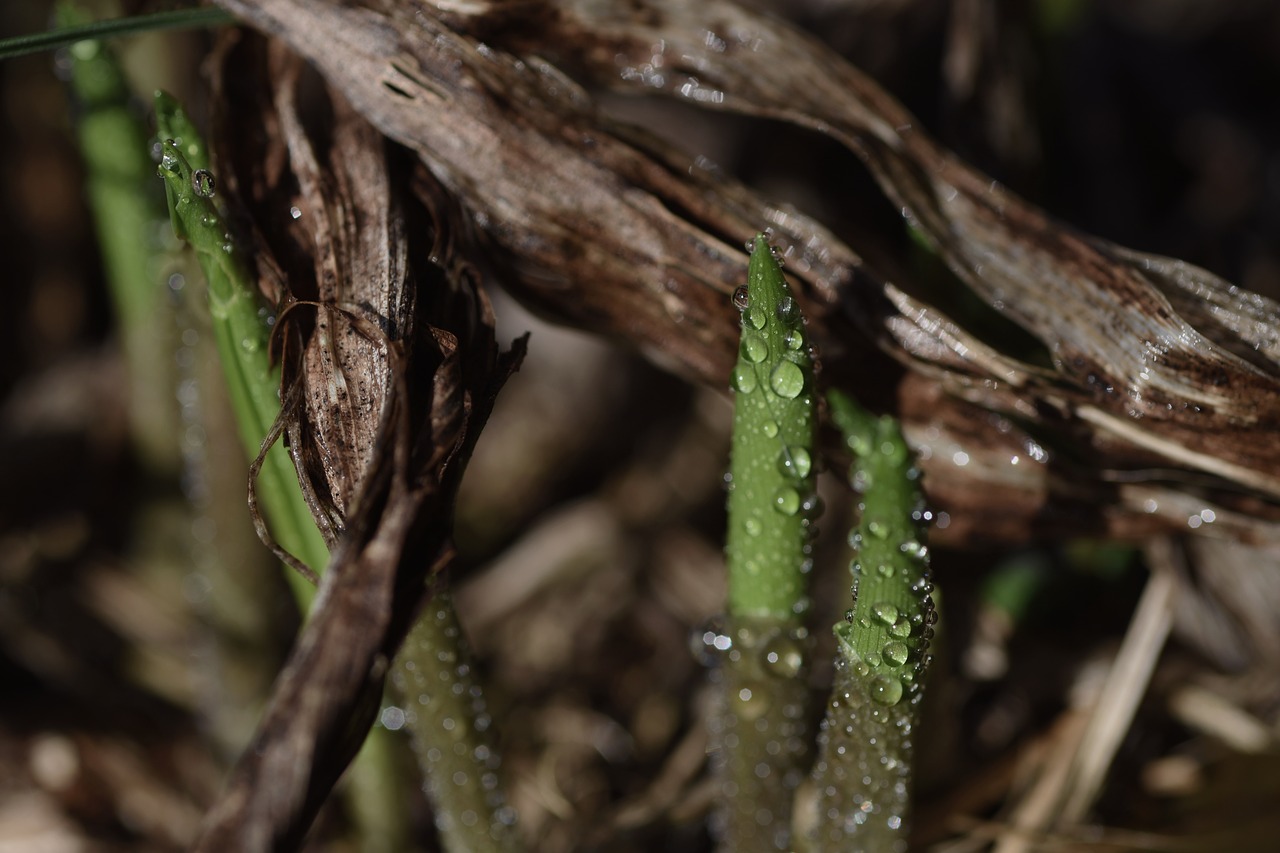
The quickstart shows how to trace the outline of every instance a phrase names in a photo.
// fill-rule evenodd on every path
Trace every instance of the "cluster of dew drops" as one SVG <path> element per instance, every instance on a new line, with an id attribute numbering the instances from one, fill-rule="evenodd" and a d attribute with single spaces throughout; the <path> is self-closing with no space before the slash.
<path id="1" fill-rule="evenodd" d="M 782 298 L 775 309 L 776 318 L 787 330 L 783 340 L 784 356 L 770 373 L 768 384 L 771 391 L 783 400 L 794 400 L 806 390 L 806 370 L 816 368 L 818 354 L 815 346 L 807 343 L 802 328 L 805 321 L 795 300 L 788 295 Z M 742 359 L 735 367 L 731 385 L 737 393 L 751 393 L 758 388 L 757 366 L 770 357 L 769 344 L 762 333 L 767 323 L 765 309 L 750 304 L 748 285 L 743 284 L 735 289 L 731 300 L 741 316 L 741 325 L 744 330 L 740 348 Z M 784 486 L 774 495 L 773 506 L 778 512 L 790 516 L 802 513 L 808 526 L 810 521 L 821 514 L 821 501 L 812 489 Z M 777 463 L 780 473 L 802 487 L 814 469 L 812 456 L 808 448 L 798 445 L 780 447 Z M 777 437 L 780 429 L 775 420 L 763 426 L 767 437 Z M 755 519 L 747 519 L 748 533 L 760 523 Z M 772 245 L 771 252 L 781 267 L 783 259 Z M 745 247 L 750 253 L 754 244 L 749 241 Z M 807 558 L 804 567 L 806 571 L 812 564 Z"/>
<path id="2" fill-rule="evenodd" d="M 212 173 L 205 169 L 194 169 L 191 176 L 192 189 L 196 196 L 206 199 L 212 199 L 216 193 L 216 182 Z M 159 147 L 161 168 L 168 172 L 176 172 L 180 162 L 175 152 L 183 144 L 182 139 L 165 139 Z M 226 232 L 223 236 L 222 250 L 229 255 L 234 249 L 231 234 Z M 215 216 L 207 215 L 202 221 L 204 225 L 210 226 L 218 222 Z M 180 197 L 176 203 L 183 204 L 186 200 Z"/>
<path id="3" fill-rule="evenodd" d="M 880 563 L 873 570 L 886 581 L 896 573 L 913 573 L 910 590 L 918 605 L 909 613 L 886 601 L 874 601 L 862 616 L 856 617 L 853 609 L 845 610 L 845 621 L 852 624 L 857 617 L 863 629 L 878 625 L 888 636 L 880 652 L 849 662 L 856 676 L 870 679 L 870 697 L 879 705 L 894 706 L 907 694 L 914 697 L 918 691 L 917 676 L 923 674 L 931 661 L 929 650 L 938 614 L 932 598 L 934 587 L 928 561 L 928 547 L 918 539 L 910 538 L 898 545 L 910 568 L 896 567 L 888 563 Z M 855 608 L 866 567 L 856 559 L 852 567 L 854 578 L 852 590 Z M 912 520 L 919 526 L 928 525 L 934 514 L 921 503 L 912 510 Z M 861 549 L 863 535 L 855 531 L 850 534 L 849 543 L 857 552 Z M 869 535 L 875 536 L 885 529 L 872 523 L 869 527 Z M 909 477 L 918 478 L 917 470 L 912 467 Z M 909 642 L 914 635 L 920 637 L 916 643 Z"/>

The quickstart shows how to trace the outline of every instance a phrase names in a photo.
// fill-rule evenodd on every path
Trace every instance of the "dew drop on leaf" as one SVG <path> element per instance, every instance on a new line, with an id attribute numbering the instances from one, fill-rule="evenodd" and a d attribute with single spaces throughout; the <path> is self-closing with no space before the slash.
<path id="1" fill-rule="evenodd" d="M 787 679 L 795 677 L 800 671 L 804 663 L 803 649 L 799 643 L 789 636 L 779 635 L 767 642 L 763 650 L 764 664 L 765 670 L 777 677 Z"/>
<path id="2" fill-rule="evenodd" d="M 764 338 L 757 334 L 749 333 L 742 336 L 741 350 L 743 358 L 750 363 L 759 363 L 767 359 L 769 351 L 768 345 Z"/>
<path id="3" fill-rule="evenodd" d="M 800 367 L 789 361 L 783 361 L 776 366 L 770 375 L 770 386 L 775 393 L 787 399 L 793 399 L 799 395 L 804 387 L 804 373 Z"/>
<path id="4" fill-rule="evenodd" d="M 910 557 L 918 559 L 923 559 L 928 556 L 928 547 L 916 539 L 909 539 L 901 544 L 899 547 L 902 552 Z"/>
<path id="5" fill-rule="evenodd" d="M 214 196 L 216 189 L 215 180 L 213 176 L 209 171 L 202 169 L 196 169 L 192 175 L 192 185 L 195 192 L 198 196 L 205 198 L 210 198 Z"/>
<path id="6" fill-rule="evenodd" d="M 909 649 L 906 644 L 898 640 L 893 640 L 886 642 L 882 650 L 882 654 L 886 662 L 899 666 L 905 663 L 909 657 Z"/>
<path id="7" fill-rule="evenodd" d="M 888 706 L 894 705 L 902 698 L 903 690 L 901 682 L 896 678 L 880 675 L 870 681 L 869 690 L 872 700 L 881 705 Z"/>
<path id="8" fill-rule="evenodd" d="M 749 304 L 749 292 L 746 285 L 740 285 L 735 290 L 732 297 L 734 307 L 740 312 L 745 311 Z"/>
<path id="9" fill-rule="evenodd" d="M 735 367 L 733 374 L 733 387 L 738 391 L 742 393 L 749 393 L 757 388 L 757 380 L 755 371 L 750 366 L 740 364 Z"/>
<path id="10" fill-rule="evenodd" d="M 812 458 L 808 449 L 802 446 L 796 445 L 787 448 L 786 453 L 790 462 L 790 473 L 801 479 L 807 478 L 812 471 Z"/>
<path id="11" fill-rule="evenodd" d="M 795 325 L 799 319 L 799 309 L 794 299 L 789 296 L 784 296 L 777 304 L 775 309 L 776 315 L 779 321 L 788 326 Z"/>
<path id="12" fill-rule="evenodd" d="M 799 493 L 794 489 L 789 487 L 785 487 L 778 490 L 774 496 L 774 505 L 775 509 L 787 516 L 793 516 L 800 510 L 801 500 Z"/>
<path id="13" fill-rule="evenodd" d="M 173 152 L 174 141 L 171 139 L 165 141 L 160 165 L 167 171 L 172 171 L 176 169 L 178 164 L 178 160 L 177 155 Z"/>
<path id="14" fill-rule="evenodd" d="M 766 691 L 762 689 L 753 689 L 749 686 L 742 686 L 736 696 L 735 709 L 740 721 L 754 721 L 760 718 L 769 707 L 770 703 L 768 700 Z"/>
<path id="15" fill-rule="evenodd" d="M 893 604 L 886 602 L 878 602 L 872 605 L 872 612 L 875 618 L 886 625 L 891 625 L 898 619 L 899 615 L 898 609 Z"/>

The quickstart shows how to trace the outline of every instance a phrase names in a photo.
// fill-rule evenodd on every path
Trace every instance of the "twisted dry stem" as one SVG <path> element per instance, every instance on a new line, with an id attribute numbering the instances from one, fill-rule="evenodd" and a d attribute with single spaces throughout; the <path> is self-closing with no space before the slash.
<path id="1" fill-rule="evenodd" d="M 222 5 L 302 52 L 380 131 L 416 151 L 423 164 L 466 204 L 511 291 L 565 322 L 629 339 L 689 376 L 719 385 L 731 366 L 736 340 L 720 306 L 742 270 L 734 249 L 764 222 L 773 223 L 773 240 L 792 251 L 791 269 L 830 383 L 857 386 L 898 414 L 922 456 L 932 503 L 951 515 L 939 542 L 1009 542 L 1079 532 L 1135 538 L 1186 527 L 1188 505 L 1214 508 L 1217 531 L 1258 543 L 1279 542 L 1280 447 L 1266 440 L 1278 416 L 1276 305 L 1178 261 L 1132 253 L 1059 224 L 938 147 L 891 97 L 816 41 L 786 25 L 722 0 L 702 4 L 496 3 L 422 5 L 375 0 L 358 7 L 328 2 L 222 0 Z M 601 119 L 579 82 L 678 97 L 702 106 L 789 121 L 829 134 L 863 157 L 883 186 L 973 293 L 1033 334 L 1053 358 L 1047 369 L 1000 351 L 903 288 L 887 282 L 821 225 L 714 172 L 689 166 L 664 146 Z"/>

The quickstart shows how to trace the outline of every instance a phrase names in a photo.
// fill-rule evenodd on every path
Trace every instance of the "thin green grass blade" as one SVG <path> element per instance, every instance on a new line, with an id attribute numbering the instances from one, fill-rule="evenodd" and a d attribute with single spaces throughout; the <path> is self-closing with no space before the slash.
<path id="1" fill-rule="evenodd" d="M 234 23 L 234 18 L 222 9 L 209 7 L 168 11 L 117 19 L 64 26 L 49 31 L 0 39 L 0 60 L 71 46 L 86 40 L 100 40 L 159 30 L 174 30 L 206 28 Z"/>
<path id="2" fill-rule="evenodd" d="M 69 52 L 68 83 L 75 105 L 75 130 L 85 168 L 85 193 L 94 222 L 117 323 L 116 327 L 129 372 L 129 416 L 134 445 L 150 473 L 172 472 L 178 466 L 177 418 L 173 398 L 172 352 L 173 322 L 156 257 L 177 248 L 177 243 L 163 238 L 164 202 L 151 176 L 155 167 L 147 153 L 147 130 L 132 105 L 132 93 L 115 54 L 107 45 L 85 40 Z M 83 13 L 71 2 L 60 2 L 55 9 L 59 22 L 84 21 Z"/>
<path id="3" fill-rule="evenodd" d="M 174 99 L 162 94 L 156 100 L 158 122 L 162 135 L 159 173 L 166 183 L 175 232 L 192 246 L 207 281 L 209 302 L 218 348 L 244 446 L 250 457 L 256 457 L 281 410 L 279 371 L 270 364 L 268 312 L 256 290 L 246 262 L 228 230 L 214 201 L 215 181 L 207 169 L 194 168 L 188 156 L 207 164 L 205 145 Z M 317 574 L 326 565 L 329 551 L 309 511 L 288 453 L 277 443 L 266 454 L 257 483 L 257 492 L 276 542 Z M 290 574 L 301 600 L 308 601 L 314 590 L 302 579 Z"/>

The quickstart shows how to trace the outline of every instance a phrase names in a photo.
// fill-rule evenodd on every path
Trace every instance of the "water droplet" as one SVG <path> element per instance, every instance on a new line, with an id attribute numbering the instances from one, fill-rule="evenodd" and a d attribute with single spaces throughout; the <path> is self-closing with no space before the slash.
<path id="1" fill-rule="evenodd" d="M 873 536 L 880 539 L 887 538 L 889 531 L 888 526 L 882 522 L 877 520 L 870 520 L 867 525 L 868 532 Z"/>
<path id="2" fill-rule="evenodd" d="M 811 454 L 806 448 L 799 446 L 791 446 L 790 453 L 792 462 L 796 476 L 802 478 L 808 477 L 812 471 L 813 466 Z"/>
<path id="3" fill-rule="evenodd" d="M 751 363 L 759 363 L 765 360 L 769 355 L 768 345 L 762 336 L 752 333 L 743 334 L 741 352 L 744 359 Z"/>
<path id="4" fill-rule="evenodd" d="M 199 196 L 205 198 L 210 198 L 214 196 L 216 184 L 214 177 L 209 171 L 202 169 L 198 169 L 193 172 L 191 180 L 194 191 Z"/>
<path id="5" fill-rule="evenodd" d="M 879 563 L 876 568 L 877 574 L 881 577 L 886 579 L 892 577 L 894 571 L 892 565 L 885 563 Z"/>
<path id="6" fill-rule="evenodd" d="M 779 432 L 779 425 L 774 421 L 766 421 L 761 429 L 768 438 L 773 438 L 777 436 Z"/>
<path id="7" fill-rule="evenodd" d="M 749 686 L 743 686 L 737 693 L 736 711 L 740 721 L 754 721 L 760 719 L 770 706 L 766 690 L 761 689 L 753 689 Z"/>
<path id="8" fill-rule="evenodd" d="M 852 471 L 850 482 L 851 487 L 856 493 L 863 494 L 873 484 L 873 477 L 870 471 L 866 469 L 859 468 Z"/>
<path id="9" fill-rule="evenodd" d="M 845 611 L 844 617 L 846 622 L 852 623 L 854 618 L 854 614 L 852 608 Z"/>
<path id="10" fill-rule="evenodd" d="M 804 664 L 803 647 L 794 639 L 785 635 L 779 635 L 772 638 L 764 647 L 764 668 L 773 675 L 785 679 L 793 678 L 799 673 Z"/>
<path id="11" fill-rule="evenodd" d="M 904 554 L 916 559 L 925 559 L 928 555 L 928 547 L 916 539 L 909 539 L 901 544 L 899 547 Z"/>
<path id="12" fill-rule="evenodd" d="M 770 385 L 773 391 L 783 398 L 793 399 L 799 395 L 804 387 L 804 374 L 800 367 L 789 361 L 783 361 L 774 368 L 770 377 Z"/>
<path id="13" fill-rule="evenodd" d="M 174 141 L 171 139 L 166 139 L 162 147 L 161 168 L 167 171 L 173 171 L 177 169 L 178 165 L 178 158 L 174 148 Z"/>
<path id="14" fill-rule="evenodd" d="M 886 643 L 882 649 L 882 653 L 885 660 L 894 665 L 900 666 L 908 660 L 909 656 L 909 649 L 906 644 L 898 640 L 891 640 Z"/>
<path id="15" fill-rule="evenodd" d="M 777 304 L 775 311 L 779 321 L 788 326 L 794 326 L 799 320 L 799 309 L 794 299 L 789 296 L 784 296 Z"/>
<path id="16" fill-rule="evenodd" d="M 825 506 L 820 497 L 815 493 L 805 497 L 801 504 L 800 508 L 802 513 L 806 518 L 811 519 L 819 517 L 822 513 Z M 816 531 L 813 535 L 816 535 Z"/>
<path id="17" fill-rule="evenodd" d="M 747 309 L 745 315 L 748 325 L 752 328 L 757 330 L 761 329 L 765 326 L 767 318 L 764 309 L 758 306 Z"/>
<path id="18" fill-rule="evenodd" d="M 898 619 L 899 615 L 898 609 L 893 604 L 886 602 L 877 602 L 872 605 L 872 613 L 878 620 L 886 625 L 891 625 Z"/>
<path id="19" fill-rule="evenodd" d="M 749 517 L 744 523 L 744 529 L 749 536 L 758 536 L 762 529 L 761 521 L 754 517 Z"/>
<path id="20" fill-rule="evenodd" d="M 805 342 L 803 333 L 796 329 L 791 329 L 786 334 L 784 338 L 784 343 L 787 349 L 793 352 L 797 352 L 803 349 Z"/>
<path id="21" fill-rule="evenodd" d="M 745 311 L 749 304 L 749 292 L 746 285 L 740 285 L 735 290 L 732 296 L 732 301 L 735 308 L 740 312 Z"/>
<path id="22" fill-rule="evenodd" d="M 779 454 L 778 461 L 778 470 L 785 476 L 803 479 L 809 475 L 812 469 L 812 457 L 807 449 L 798 445 L 793 445 L 784 448 Z"/>
<path id="23" fill-rule="evenodd" d="M 755 370 L 746 365 L 740 364 L 735 366 L 732 378 L 733 386 L 736 390 L 742 393 L 749 393 L 757 388 L 757 379 Z"/>
<path id="24" fill-rule="evenodd" d="M 899 618 L 895 620 L 889 625 L 888 630 L 889 634 L 895 637 L 902 638 L 910 637 L 912 626 L 911 620 L 900 615 Z"/>
<path id="25" fill-rule="evenodd" d="M 774 505 L 775 509 L 787 516 L 794 516 L 800 510 L 801 500 L 799 493 L 795 489 L 788 487 L 783 487 L 776 492 L 774 496 Z"/>
<path id="26" fill-rule="evenodd" d="M 903 697 L 903 684 L 896 678 L 881 675 L 874 678 L 869 685 L 869 690 L 872 700 L 880 705 L 889 706 L 896 704 Z"/>

